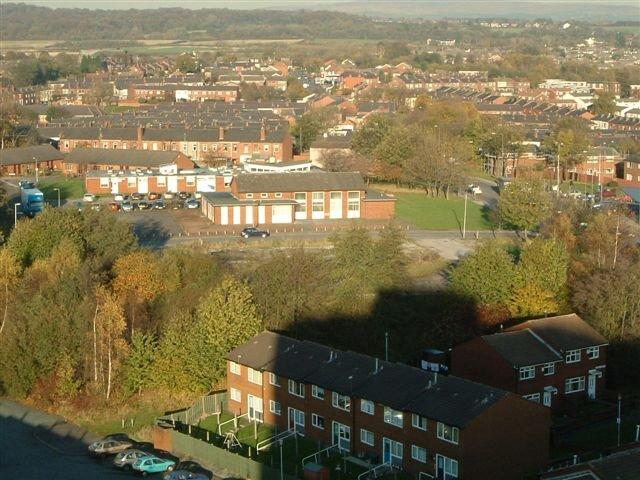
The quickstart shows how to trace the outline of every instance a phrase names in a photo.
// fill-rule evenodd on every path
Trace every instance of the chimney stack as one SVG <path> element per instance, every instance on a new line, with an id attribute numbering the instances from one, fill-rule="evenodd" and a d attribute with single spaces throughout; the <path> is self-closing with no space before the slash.
<path id="1" fill-rule="evenodd" d="M 225 130 L 223 126 L 220 126 L 219 129 L 219 140 L 224 140 L 224 136 Z"/>
<path id="2" fill-rule="evenodd" d="M 260 133 L 260 141 L 264 141 L 266 140 L 266 136 L 267 134 L 265 125 L 264 124 L 261 126 Z"/>
<path id="3" fill-rule="evenodd" d="M 145 128 L 141 126 L 138 126 L 137 131 L 137 140 L 138 142 L 142 142 L 143 137 Z"/>

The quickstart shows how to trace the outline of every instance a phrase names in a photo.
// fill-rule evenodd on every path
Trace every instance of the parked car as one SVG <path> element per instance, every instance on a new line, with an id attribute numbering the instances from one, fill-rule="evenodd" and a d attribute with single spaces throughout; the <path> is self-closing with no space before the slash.
<path id="1" fill-rule="evenodd" d="M 114 201 L 119 202 L 123 202 L 125 200 L 125 196 L 122 194 L 116 194 L 114 197 Z"/>
<path id="2" fill-rule="evenodd" d="M 479 185 L 475 184 L 470 184 L 468 187 L 468 192 L 474 195 L 478 195 L 482 194 L 482 191 Z"/>
<path id="3" fill-rule="evenodd" d="M 153 208 L 160 210 L 164 210 L 166 207 L 166 205 L 164 201 L 160 200 L 156 200 L 153 204 Z"/>
<path id="4" fill-rule="evenodd" d="M 192 199 L 190 199 L 186 201 L 186 207 L 189 209 L 196 209 L 200 207 L 200 203 L 198 200 Z"/>
<path id="5" fill-rule="evenodd" d="M 190 193 L 183 191 L 182 191 L 178 193 L 178 198 L 183 199 L 181 200 L 185 200 L 189 198 L 190 198 Z"/>
<path id="6" fill-rule="evenodd" d="M 131 194 L 131 199 L 134 200 L 140 200 L 144 198 L 144 194 L 138 193 L 139 192 L 135 192 Z"/>
<path id="7" fill-rule="evenodd" d="M 183 201 L 179 200 L 178 201 L 174 201 L 172 204 L 172 209 L 176 210 L 184 208 L 185 204 Z"/>
<path id="8" fill-rule="evenodd" d="M 22 189 L 28 189 L 35 188 L 35 184 L 33 182 L 25 180 L 22 180 L 18 182 L 18 186 Z"/>
<path id="9" fill-rule="evenodd" d="M 114 455 L 120 452 L 131 448 L 132 446 L 131 442 L 122 440 L 116 440 L 107 438 L 102 440 L 92 443 L 88 448 L 90 454 L 103 457 L 109 455 Z"/>
<path id="10" fill-rule="evenodd" d="M 130 212 L 134 210 L 134 205 L 130 202 L 123 202 L 121 205 L 121 207 L 122 211 L 126 212 Z"/>
<path id="11" fill-rule="evenodd" d="M 88 193 L 87 193 L 83 195 L 83 201 L 86 202 L 93 202 L 96 200 L 96 196 L 92 194 Z"/>
<path id="12" fill-rule="evenodd" d="M 200 192 L 195 192 L 194 194 L 194 198 L 197 199 L 201 199 L 202 195 L 202 193 Z"/>
<path id="13" fill-rule="evenodd" d="M 151 455 L 138 459 L 132 466 L 133 470 L 140 472 L 144 476 L 145 476 L 151 473 L 161 473 L 172 470 L 175 466 L 176 462 L 169 459 L 164 459 Z"/>
<path id="14" fill-rule="evenodd" d="M 163 198 L 169 200 L 169 199 L 173 199 L 175 196 L 176 195 L 172 192 L 166 192 L 163 194 Z"/>
<path id="15" fill-rule="evenodd" d="M 91 210 L 96 211 L 100 211 L 102 209 L 102 205 L 99 203 L 92 203 L 91 206 Z"/>
<path id="16" fill-rule="evenodd" d="M 243 229 L 241 233 L 241 236 L 246 239 L 252 237 L 260 237 L 265 238 L 271 235 L 268 231 L 261 230 L 257 228 L 253 227 L 249 227 L 244 229 Z"/>
<path id="17" fill-rule="evenodd" d="M 119 203 L 115 202 L 110 202 L 109 205 L 109 209 L 112 211 L 119 211 L 121 207 L 121 206 Z"/>
<path id="18" fill-rule="evenodd" d="M 151 200 L 156 200 L 160 198 L 161 196 L 161 195 L 155 192 L 149 192 L 148 195 L 148 199 Z"/>
<path id="19" fill-rule="evenodd" d="M 141 210 L 147 210 L 151 208 L 151 204 L 148 202 L 143 200 L 143 201 L 138 202 L 138 209 Z"/>
<path id="20" fill-rule="evenodd" d="M 149 453 L 140 450 L 134 449 L 129 449 L 118 453 L 115 457 L 113 461 L 114 466 L 121 468 L 125 470 L 130 470 L 135 462 L 140 459 L 144 457 L 149 456 Z"/>
<path id="21" fill-rule="evenodd" d="M 200 473 L 191 472 L 187 470 L 175 470 L 169 473 L 168 473 L 163 476 L 163 480 L 209 480 L 209 477 L 204 474 Z"/>

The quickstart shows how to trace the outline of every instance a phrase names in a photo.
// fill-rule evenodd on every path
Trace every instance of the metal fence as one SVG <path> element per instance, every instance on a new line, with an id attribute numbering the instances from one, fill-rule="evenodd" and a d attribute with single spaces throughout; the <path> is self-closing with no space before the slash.
<path id="1" fill-rule="evenodd" d="M 157 425 L 169 423 L 176 424 L 197 425 L 201 419 L 214 414 L 220 413 L 223 411 L 227 401 L 227 391 L 218 391 L 202 397 L 193 405 L 186 409 L 174 412 L 169 412 L 155 420 Z"/>

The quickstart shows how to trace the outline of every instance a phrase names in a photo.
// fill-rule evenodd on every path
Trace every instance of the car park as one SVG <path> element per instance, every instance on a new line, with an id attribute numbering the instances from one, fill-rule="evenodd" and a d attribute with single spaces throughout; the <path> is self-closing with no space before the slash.
<path id="1" fill-rule="evenodd" d="M 187 200 L 186 199 L 190 198 L 190 194 L 188 192 L 182 191 L 178 193 L 178 198 L 179 198 L 183 200 Z"/>
<path id="2" fill-rule="evenodd" d="M 128 441 L 105 438 L 105 439 L 92 443 L 88 448 L 90 454 L 103 457 L 109 455 L 114 455 L 120 452 L 131 448 L 132 446 L 131 442 Z"/>
<path id="3" fill-rule="evenodd" d="M 122 205 L 116 202 L 110 202 L 109 205 L 109 209 L 112 211 L 119 211 Z"/>
<path id="4" fill-rule="evenodd" d="M 147 210 L 151 208 L 151 204 L 148 202 L 143 200 L 143 201 L 138 202 L 138 204 L 137 205 L 139 210 Z"/>
<path id="5" fill-rule="evenodd" d="M 96 196 L 92 194 L 88 193 L 87 193 L 83 195 L 83 201 L 86 202 L 93 202 L 96 200 Z"/>
<path id="6" fill-rule="evenodd" d="M 166 209 L 166 205 L 164 201 L 160 200 L 156 200 L 153 204 L 153 208 L 155 209 L 162 210 Z"/>
<path id="7" fill-rule="evenodd" d="M 131 199 L 134 200 L 140 200 L 144 198 L 144 195 L 137 192 L 135 192 L 131 194 Z"/>
<path id="8" fill-rule="evenodd" d="M 121 205 L 121 207 L 122 211 L 126 212 L 130 212 L 134 210 L 134 205 L 130 202 L 123 202 Z"/>
<path id="9" fill-rule="evenodd" d="M 163 473 L 174 469 L 176 462 L 170 459 L 164 459 L 151 455 L 138 459 L 132 466 L 133 470 L 140 472 L 144 476 L 154 473 Z"/>
<path id="10" fill-rule="evenodd" d="M 122 194 L 116 194 L 114 197 L 114 201 L 119 202 L 123 202 L 125 200 L 125 196 Z"/>
<path id="11" fill-rule="evenodd" d="M 179 200 L 172 203 L 172 209 L 177 210 L 184 208 L 185 204 L 183 201 Z"/>
<path id="12" fill-rule="evenodd" d="M 148 196 L 148 200 L 156 200 L 162 197 L 161 196 L 161 195 L 155 192 L 149 192 L 147 198 Z"/>
<path id="13" fill-rule="evenodd" d="M 135 462 L 140 459 L 144 457 L 149 456 L 149 453 L 136 449 L 129 449 L 118 453 L 115 457 L 113 461 L 114 467 L 121 468 L 125 470 L 130 470 Z"/>
<path id="14" fill-rule="evenodd" d="M 176 196 L 175 195 L 173 192 L 166 192 L 163 194 L 163 198 L 167 200 L 172 199 Z"/>
<path id="15" fill-rule="evenodd" d="M 252 237 L 258 237 L 265 238 L 271 235 L 268 231 L 261 230 L 257 228 L 253 227 L 249 227 L 244 229 L 243 229 L 240 235 L 244 238 L 246 239 Z"/>
<path id="16" fill-rule="evenodd" d="M 190 199 L 186 201 L 186 207 L 189 209 L 196 209 L 200 207 L 200 202 L 194 199 Z"/>

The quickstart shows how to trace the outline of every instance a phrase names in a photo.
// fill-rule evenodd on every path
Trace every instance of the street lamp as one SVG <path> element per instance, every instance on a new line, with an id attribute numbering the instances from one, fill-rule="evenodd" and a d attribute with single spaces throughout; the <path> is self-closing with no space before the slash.
<path id="1" fill-rule="evenodd" d="M 36 186 L 38 183 L 38 163 L 36 157 L 33 157 L 33 159 L 35 166 L 35 180 Z"/>
<path id="2" fill-rule="evenodd" d="M 57 203 L 58 209 L 61 205 L 60 192 L 60 190 L 59 188 L 55 188 L 52 190 L 57 191 Z"/>
<path id="3" fill-rule="evenodd" d="M 279 440 L 280 454 L 280 480 L 284 480 L 284 473 L 283 454 L 283 440 Z"/>
<path id="4" fill-rule="evenodd" d="M 462 238 L 465 239 L 466 237 L 466 231 L 467 213 L 467 209 L 468 193 L 465 193 L 464 210 L 463 223 L 463 227 Z"/>
<path id="5" fill-rule="evenodd" d="M 14 229 L 17 225 L 17 207 L 22 205 L 21 204 L 20 202 L 16 202 L 18 203 L 14 204 Z"/>

